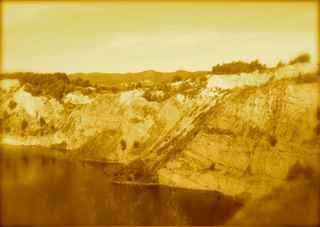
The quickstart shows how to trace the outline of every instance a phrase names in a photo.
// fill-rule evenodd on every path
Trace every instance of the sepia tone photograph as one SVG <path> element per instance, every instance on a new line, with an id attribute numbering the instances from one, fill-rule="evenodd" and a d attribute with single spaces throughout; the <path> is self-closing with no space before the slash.
<path id="1" fill-rule="evenodd" d="M 6 1 L 0 3 L 0 225 L 7 226 L 320 226 L 320 119 L 318 1 L 177 1 L 24 1 Z"/>

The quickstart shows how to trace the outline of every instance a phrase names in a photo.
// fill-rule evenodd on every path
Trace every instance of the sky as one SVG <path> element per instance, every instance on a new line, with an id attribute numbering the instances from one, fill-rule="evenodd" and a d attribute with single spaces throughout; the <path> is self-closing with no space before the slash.
<path id="1" fill-rule="evenodd" d="M 270 66 L 274 65 L 280 60 L 285 62 L 299 54 L 307 52 L 311 55 L 312 61 L 316 61 L 318 53 L 317 40 L 317 2 L 280 2 L 236 1 L 225 3 L 216 1 L 210 2 L 127 2 L 123 1 L 119 2 L 112 1 L 106 2 L 69 2 L 44 3 L 36 2 L 3 2 L 3 12 L 2 16 L 3 30 L 2 36 L 3 42 L 3 72 L 22 71 L 47 72 L 135 72 L 147 70 L 167 71 L 184 70 L 210 70 L 213 65 L 236 60 L 248 61 L 257 59 Z"/>

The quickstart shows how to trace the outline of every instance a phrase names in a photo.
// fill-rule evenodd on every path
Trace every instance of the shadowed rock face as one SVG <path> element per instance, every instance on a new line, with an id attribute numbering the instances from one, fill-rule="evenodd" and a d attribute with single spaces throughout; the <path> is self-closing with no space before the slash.
<path id="1" fill-rule="evenodd" d="M 240 196 L 247 194 L 253 197 L 259 197 L 269 192 L 276 186 L 282 183 L 288 174 L 289 169 L 297 163 L 302 164 L 318 171 L 319 151 L 318 135 L 316 130 L 318 123 L 317 115 L 318 83 L 296 83 L 292 81 L 278 81 L 259 87 L 254 87 L 229 91 L 219 97 L 206 102 L 195 104 L 189 113 L 185 114 L 168 133 L 161 137 L 139 159 L 128 166 L 117 175 L 117 179 L 127 180 L 148 181 L 152 180 L 167 185 L 198 189 L 205 189 L 222 191 L 227 194 Z"/>
<path id="2" fill-rule="evenodd" d="M 316 226 L 320 223 L 319 216 L 319 182 L 318 184 L 319 176 L 310 179 L 310 176 L 302 175 L 300 179 L 296 179 L 293 181 L 287 182 L 276 188 L 270 193 L 257 200 L 250 201 L 226 224 L 230 225 L 253 226 L 282 225 L 309 226 Z"/>

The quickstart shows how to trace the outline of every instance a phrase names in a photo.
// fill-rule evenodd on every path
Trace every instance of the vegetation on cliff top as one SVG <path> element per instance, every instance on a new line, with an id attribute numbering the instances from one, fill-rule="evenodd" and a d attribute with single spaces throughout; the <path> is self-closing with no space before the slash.
<path id="1" fill-rule="evenodd" d="M 85 80 L 81 78 L 78 78 L 74 80 L 70 80 L 66 73 L 35 73 L 29 72 L 27 73 L 17 73 L 3 74 L 1 78 L 8 78 L 12 79 L 16 78 L 25 86 L 25 90 L 30 93 L 34 96 L 49 96 L 57 99 L 58 100 L 62 99 L 64 96 L 66 94 L 77 89 L 84 90 L 84 88 L 91 86 L 89 80 Z"/>
<path id="2" fill-rule="evenodd" d="M 257 71 L 261 72 L 272 69 L 274 68 L 268 68 L 265 64 L 261 64 L 259 60 L 255 60 L 250 62 L 240 61 L 235 61 L 227 63 L 219 64 L 216 65 L 212 67 L 211 73 L 214 74 L 234 74 L 247 73 L 251 73 Z M 289 65 L 292 65 L 300 63 L 306 63 L 310 62 L 310 55 L 306 53 L 299 55 L 288 62 Z M 283 62 L 279 61 L 275 68 L 278 68 L 286 65 Z"/>

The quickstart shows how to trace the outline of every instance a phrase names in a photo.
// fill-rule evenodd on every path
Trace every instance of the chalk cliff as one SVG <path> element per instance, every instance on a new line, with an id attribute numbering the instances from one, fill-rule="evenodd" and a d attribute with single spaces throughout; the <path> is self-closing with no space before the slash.
<path id="1" fill-rule="evenodd" d="M 143 88 L 114 93 L 110 92 L 99 92 L 89 95 L 85 95 L 78 91 L 71 92 L 60 100 L 45 96 L 34 96 L 26 91 L 24 86 L 17 80 L 1 80 L 0 110 L 2 137 L 2 143 L 15 144 L 35 145 L 58 148 L 64 150 L 66 155 L 82 159 L 91 159 L 103 161 L 117 161 L 126 165 L 115 177 L 116 180 L 154 182 L 171 186 L 200 189 L 216 190 L 231 195 L 242 197 L 262 197 L 287 180 L 291 170 L 298 166 L 303 170 L 309 168 L 318 173 L 319 154 L 319 86 L 317 77 L 310 75 L 317 69 L 309 65 L 298 64 L 294 66 L 285 66 L 273 72 L 264 74 L 259 73 L 235 75 L 208 75 L 206 85 L 200 88 L 193 84 L 188 89 L 198 89 L 190 95 L 175 93 L 163 101 L 148 101 L 145 97 Z M 177 90 L 176 81 L 172 86 Z"/>

